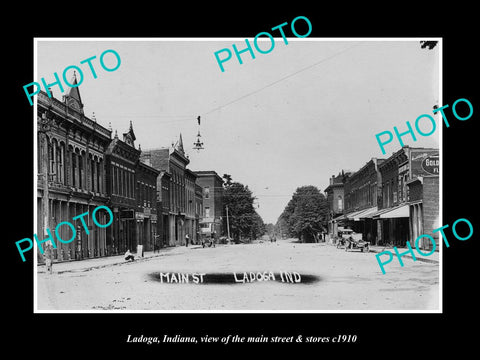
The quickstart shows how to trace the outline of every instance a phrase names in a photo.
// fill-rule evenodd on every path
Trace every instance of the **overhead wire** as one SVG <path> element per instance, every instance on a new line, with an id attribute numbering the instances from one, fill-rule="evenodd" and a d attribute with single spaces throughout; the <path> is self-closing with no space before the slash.
<path id="1" fill-rule="evenodd" d="M 355 47 L 359 46 L 358 44 L 354 44 L 320 60 L 316 62 L 287 75 L 280 78 L 258 89 L 252 91 L 246 94 L 240 96 L 224 104 L 211 109 L 204 113 L 199 115 L 204 116 L 215 112 L 237 102 L 262 91 L 283 81 L 318 65 L 344 53 Z M 190 121 L 199 114 L 185 115 L 162 115 L 131 115 L 105 116 L 105 118 L 122 117 L 150 118 L 179 118 L 178 120 L 158 121 L 158 123 L 171 123 L 183 121 Z"/>

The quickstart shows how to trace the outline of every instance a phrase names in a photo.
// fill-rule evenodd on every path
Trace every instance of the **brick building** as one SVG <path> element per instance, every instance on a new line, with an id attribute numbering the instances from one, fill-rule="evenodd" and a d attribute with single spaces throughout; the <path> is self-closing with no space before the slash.
<path id="1" fill-rule="evenodd" d="M 136 198 L 136 175 L 137 165 L 141 151 L 135 148 L 134 142 L 136 139 L 131 122 L 130 127 L 128 131 L 123 134 L 123 140 L 119 140 L 117 132 L 105 152 L 106 162 L 106 176 L 107 192 L 109 196 L 109 206 L 113 212 L 114 218 L 112 225 L 107 228 L 107 245 L 109 254 L 115 254 L 124 253 L 127 249 L 135 253 L 138 245 L 136 231 L 137 231 L 136 218 L 137 203 Z"/>
<path id="2" fill-rule="evenodd" d="M 377 244 L 378 237 L 377 232 L 377 221 L 373 221 L 373 214 L 378 211 L 378 186 L 383 181 L 378 167 L 384 162 L 384 159 L 371 158 L 364 166 L 354 173 L 349 176 L 344 185 L 345 207 L 345 217 L 348 227 L 357 232 L 363 234 L 363 238 L 373 244 Z"/>
<path id="3" fill-rule="evenodd" d="M 426 148 L 412 148 L 408 146 L 404 146 L 383 162 L 379 167 L 382 183 L 379 191 L 380 197 L 378 203 L 378 211 L 373 215 L 373 219 L 377 220 L 378 238 L 380 243 L 389 242 L 396 246 L 405 246 L 406 242 L 410 240 L 411 234 L 410 206 L 408 196 L 408 183 L 417 178 L 423 174 L 419 160 L 422 157 L 438 154 L 438 149 Z M 438 199 L 438 191 L 436 196 Z"/>
<path id="4" fill-rule="evenodd" d="M 160 172 L 140 161 L 137 163 L 136 174 L 136 199 L 137 205 L 135 213 L 136 229 L 136 241 L 138 245 L 143 245 L 143 251 L 153 251 L 159 248 L 159 241 L 157 241 L 157 177 Z"/>
<path id="5" fill-rule="evenodd" d="M 197 177 L 196 183 L 202 188 L 203 198 L 203 213 L 200 220 L 200 228 L 202 236 L 209 236 L 213 233 L 216 240 L 223 235 L 223 179 L 214 171 L 196 171 L 195 173 Z"/>
<path id="6" fill-rule="evenodd" d="M 157 179 L 157 188 L 163 190 L 158 192 L 158 198 L 162 211 L 162 220 L 157 225 L 157 232 L 161 237 L 165 246 L 170 246 L 185 245 L 187 207 L 186 196 L 186 179 L 185 174 L 186 168 L 190 161 L 186 155 L 183 146 L 181 133 L 178 142 L 170 148 L 162 148 L 143 151 L 141 157 L 142 161 L 160 172 L 160 176 Z M 168 204 L 168 215 L 165 214 Z M 166 183 L 168 179 L 168 186 Z"/>
<path id="7" fill-rule="evenodd" d="M 94 225 L 91 215 L 96 206 L 107 205 L 108 199 L 104 178 L 104 152 L 111 140 L 111 131 L 84 115 L 83 106 L 78 87 L 71 87 L 61 101 L 49 96 L 41 90 L 37 97 L 37 116 L 38 132 L 37 165 L 38 172 L 37 183 L 37 226 L 36 233 L 40 241 L 47 238 L 47 228 L 54 234 L 55 227 L 62 222 L 69 222 L 76 226 L 75 238 L 67 244 L 55 241 L 57 247 L 54 251 L 54 260 L 61 261 L 89 258 L 107 255 L 107 242 L 106 229 Z M 59 226 L 59 237 L 65 240 L 71 239 L 74 234 L 68 226 Z M 99 223 L 108 223 L 108 214 L 100 211 L 96 215 Z M 83 217 L 88 229 L 86 231 L 79 220 L 73 220 L 73 218 L 86 212 L 90 215 Z M 76 76 L 70 83 L 77 84 Z M 39 262 L 44 262 L 39 251 Z"/>
<path id="8" fill-rule="evenodd" d="M 435 240 L 438 250 L 439 240 L 439 232 L 433 233 L 433 230 L 440 227 L 439 218 L 439 158 L 438 153 L 424 152 L 416 152 L 412 160 L 412 166 L 414 173 L 413 178 L 407 182 L 408 194 L 410 244 L 414 248 L 416 239 L 419 235 L 426 234 L 431 235 Z M 430 251 L 433 246 L 428 239 L 422 238 L 419 242 L 419 248 Z"/>
<path id="9" fill-rule="evenodd" d="M 170 201 L 170 187 L 171 177 L 169 173 L 165 171 L 161 171 L 159 176 L 157 178 L 157 212 L 158 216 L 157 229 L 157 233 L 159 237 L 159 243 L 160 247 L 168 246 L 170 237 L 169 232 Z"/>

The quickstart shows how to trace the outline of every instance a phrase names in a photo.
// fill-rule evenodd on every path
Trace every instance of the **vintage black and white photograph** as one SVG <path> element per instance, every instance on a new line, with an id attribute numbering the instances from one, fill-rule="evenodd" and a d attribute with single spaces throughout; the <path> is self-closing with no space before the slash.
<path id="1" fill-rule="evenodd" d="M 26 89 L 25 105 L 34 108 L 34 192 L 35 230 L 38 241 L 34 242 L 34 312 L 340 312 L 418 312 L 437 313 L 442 311 L 442 233 L 442 190 L 442 123 L 442 38 L 328 38 L 300 37 L 290 33 L 283 37 L 271 31 L 273 37 L 252 38 L 35 38 L 35 84 Z M 469 113 L 467 103 L 457 104 L 459 117 Z"/>

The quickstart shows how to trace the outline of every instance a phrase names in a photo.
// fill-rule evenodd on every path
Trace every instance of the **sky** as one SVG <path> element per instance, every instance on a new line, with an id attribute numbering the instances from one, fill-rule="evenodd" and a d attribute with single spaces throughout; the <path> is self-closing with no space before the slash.
<path id="1" fill-rule="evenodd" d="M 143 150 L 170 146 L 181 134 L 191 170 L 214 170 L 221 176 L 227 172 L 234 180 L 249 186 L 256 198 L 257 210 L 265 222 L 275 223 L 297 187 L 312 184 L 324 192 L 331 176 L 345 170 L 356 171 L 373 157 L 386 158 L 401 147 L 396 139 L 386 147 L 387 154 L 383 155 L 374 135 L 398 127 L 399 131 L 407 131 L 406 120 L 414 126 L 416 118 L 423 114 L 432 114 L 432 106 L 441 103 L 439 69 L 440 45 L 431 50 L 421 49 L 419 39 L 353 39 L 289 38 L 287 45 L 281 37 L 276 39 L 273 51 L 262 55 L 253 46 L 254 60 L 248 52 L 241 54 L 243 65 L 238 62 L 232 48 L 233 43 L 240 50 L 246 47 L 244 38 L 186 39 L 37 39 L 35 81 L 54 82 L 54 71 L 61 77 L 64 69 L 70 65 L 80 66 L 85 77 L 79 88 L 86 116 L 91 117 L 93 112 L 98 123 L 121 134 L 127 131 L 131 120 L 137 140 Z M 440 147 L 441 122 L 436 115 L 437 131 L 429 137 L 417 136 L 417 142 L 407 136 L 403 137 L 404 144 L 417 147 Z M 99 65 L 100 54 L 109 49 L 115 50 L 122 60 L 118 70 L 107 72 Z M 232 58 L 224 63 L 225 73 L 218 66 L 214 53 L 225 48 L 231 49 Z M 87 65 L 79 62 L 96 55 L 92 62 L 98 77 L 94 79 Z M 205 149 L 199 151 L 192 149 L 199 129 Z M 107 53 L 104 59 L 108 67 L 116 66 L 115 57 Z M 271 46 L 269 39 L 259 42 L 260 49 L 267 50 Z M 60 99 L 63 94 L 57 86 L 52 86 L 54 97 Z M 427 123 L 420 123 L 421 130 L 426 133 L 432 127 Z M 197 125 L 197 116 L 201 116 L 201 126 Z M 69 80 L 73 73 L 71 69 L 66 74 Z"/>

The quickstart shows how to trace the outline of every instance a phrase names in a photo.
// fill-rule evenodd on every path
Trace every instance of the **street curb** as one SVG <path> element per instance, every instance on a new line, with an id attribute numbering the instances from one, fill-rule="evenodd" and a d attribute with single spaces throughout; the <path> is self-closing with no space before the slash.
<path id="1" fill-rule="evenodd" d="M 84 272 L 96 269 L 99 269 L 117 265 L 130 264 L 131 262 L 126 262 L 122 256 L 118 261 L 106 264 L 100 265 L 92 265 L 83 267 L 75 269 L 70 269 L 55 271 L 56 274 L 60 274 L 68 272 Z M 134 261 L 145 261 L 151 258 L 157 258 L 157 257 L 169 255 L 169 252 L 162 252 L 160 253 L 154 254 L 144 257 L 139 257 Z M 62 264 L 77 263 L 83 261 L 88 261 L 88 259 L 80 260 L 76 261 L 76 260 L 61 262 L 53 262 L 53 266 Z M 46 270 L 44 268 L 45 264 L 37 264 L 37 273 L 46 273 Z M 183 247 L 171 247 L 172 249 L 181 248 Z M 196 244 L 192 246 L 198 246 L 200 245 Z M 189 249 L 194 249 L 193 247 Z"/>

